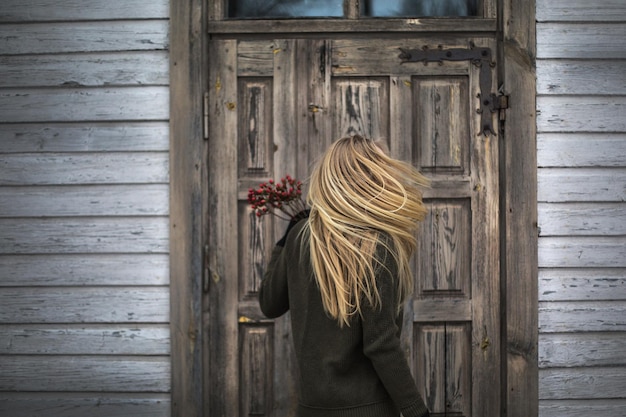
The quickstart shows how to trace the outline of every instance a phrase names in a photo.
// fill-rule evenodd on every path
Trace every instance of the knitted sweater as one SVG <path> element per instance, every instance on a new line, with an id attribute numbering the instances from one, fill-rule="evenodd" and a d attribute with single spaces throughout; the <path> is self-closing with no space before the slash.
<path id="1" fill-rule="evenodd" d="M 324 310 L 319 290 L 313 276 L 308 247 L 308 234 L 302 231 L 306 221 L 300 221 L 287 236 L 285 247 L 275 246 L 259 293 L 261 310 L 267 317 L 274 318 L 290 311 L 293 337 L 300 376 L 298 417 L 398 417 L 401 411 L 404 417 L 428 417 L 428 411 L 417 390 L 400 343 L 402 313 L 397 310 L 397 266 L 382 244 L 378 245 L 375 256 L 384 261 L 385 268 L 377 268 L 377 284 L 381 299 L 381 306 L 374 308 L 370 306 L 362 307 L 362 316 L 356 315 L 348 326 L 339 327 L 336 319 L 330 318 Z"/>

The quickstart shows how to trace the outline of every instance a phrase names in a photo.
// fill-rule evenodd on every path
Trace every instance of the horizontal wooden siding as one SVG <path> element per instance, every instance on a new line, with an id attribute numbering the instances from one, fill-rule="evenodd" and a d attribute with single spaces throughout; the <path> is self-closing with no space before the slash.
<path id="1" fill-rule="evenodd" d="M 137 416 L 170 417 L 169 242 L 169 113 L 168 0 L 81 0 L 2 0 L 0 18 L 0 415 L 13 417 L 54 416 L 132 417 Z"/>
<path id="2" fill-rule="evenodd" d="M 541 417 L 577 417 L 581 416 L 626 417 L 626 362 L 624 355 L 626 348 L 626 137 L 626 51 L 626 3 L 621 0 L 603 0 L 593 3 L 581 0 L 537 0 L 537 15 L 538 198 L 539 242 L 539 388 Z"/>

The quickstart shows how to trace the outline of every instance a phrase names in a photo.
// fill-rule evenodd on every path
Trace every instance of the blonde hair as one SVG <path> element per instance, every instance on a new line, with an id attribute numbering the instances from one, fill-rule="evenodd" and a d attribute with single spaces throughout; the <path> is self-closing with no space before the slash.
<path id="1" fill-rule="evenodd" d="M 363 137 L 357 135 L 342 138 L 334 142 L 319 160 L 311 175 L 308 199 L 311 209 L 308 225 L 310 232 L 310 253 L 314 274 L 321 293 L 324 308 L 331 317 L 337 319 L 340 326 L 349 325 L 351 317 L 360 313 L 364 299 L 376 308 L 381 301 L 376 282 L 376 271 L 385 261 L 374 257 L 377 244 L 383 244 L 392 255 L 398 267 L 398 308 L 413 289 L 409 261 L 416 247 L 415 235 L 418 222 L 424 219 L 427 210 L 422 201 L 421 187 L 428 185 L 428 180 L 409 164 L 389 157 L 384 152 L 385 147 Z"/>

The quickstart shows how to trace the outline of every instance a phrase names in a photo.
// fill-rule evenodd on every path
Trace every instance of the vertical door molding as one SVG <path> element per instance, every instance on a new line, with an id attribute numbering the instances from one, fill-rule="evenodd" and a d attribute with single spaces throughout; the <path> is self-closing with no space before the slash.
<path id="1" fill-rule="evenodd" d="M 206 196 L 202 188 L 205 174 L 205 144 L 203 138 L 202 108 L 206 79 L 205 50 L 206 36 L 203 0 L 170 0 L 170 206 L 170 293 L 171 383 L 172 417 L 201 417 L 203 413 L 202 343 L 204 339 L 201 320 L 203 255 L 202 251 L 204 239 L 203 213 Z"/>
<path id="2" fill-rule="evenodd" d="M 537 177 L 535 95 L 536 88 L 535 73 L 536 42 L 535 31 L 535 1 L 517 0 L 502 0 L 501 7 L 502 12 L 499 22 L 503 37 L 501 41 L 504 66 L 501 76 L 506 95 L 509 95 L 511 104 L 507 111 L 504 139 L 501 149 L 502 167 L 502 239 L 503 285 L 506 290 L 504 303 L 506 324 L 504 328 L 506 376 L 505 411 L 508 417 L 538 416 L 538 318 L 537 201 Z"/>

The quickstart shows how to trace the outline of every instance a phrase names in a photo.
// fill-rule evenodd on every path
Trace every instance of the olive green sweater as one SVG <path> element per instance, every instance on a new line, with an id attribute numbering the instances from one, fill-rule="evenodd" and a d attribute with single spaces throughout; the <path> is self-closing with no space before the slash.
<path id="1" fill-rule="evenodd" d="M 300 377 L 298 417 L 398 417 L 401 411 L 404 417 L 428 417 L 428 411 L 417 390 L 400 343 L 402 316 L 397 307 L 397 266 L 381 244 L 377 246 L 376 256 L 384 262 L 384 268 L 378 268 L 377 283 L 382 302 L 380 307 L 363 307 L 361 316 L 353 317 L 350 326 L 339 327 L 337 320 L 330 318 L 323 308 L 320 292 L 314 279 L 309 254 L 307 229 L 302 230 L 306 221 L 300 221 L 288 234 L 285 247 L 275 246 L 260 291 L 260 308 L 267 317 L 274 318 L 290 311 L 293 336 Z"/>

